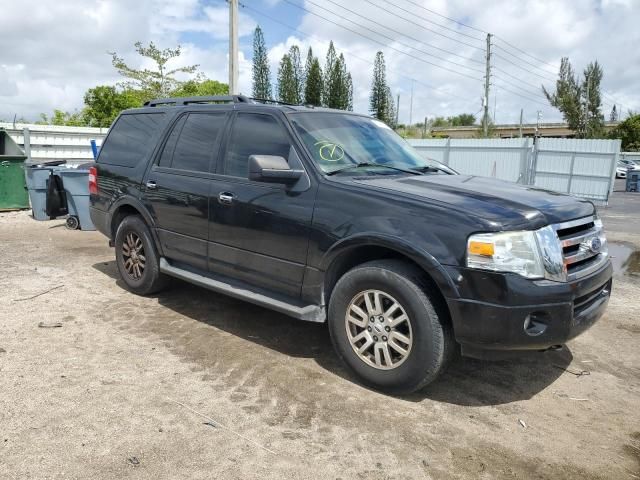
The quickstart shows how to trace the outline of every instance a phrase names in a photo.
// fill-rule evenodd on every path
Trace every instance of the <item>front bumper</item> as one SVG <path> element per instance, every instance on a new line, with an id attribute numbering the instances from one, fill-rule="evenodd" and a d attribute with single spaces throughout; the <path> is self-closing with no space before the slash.
<path id="1" fill-rule="evenodd" d="M 496 273 L 465 268 L 448 267 L 449 274 L 457 285 L 461 298 L 447 299 L 457 341 L 462 345 L 463 354 L 478 356 L 477 352 L 496 350 L 543 350 L 565 343 L 589 328 L 604 314 L 610 296 L 612 283 L 612 263 L 608 261 L 600 270 L 573 282 L 563 283 L 544 280 L 531 281 L 515 274 Z"/>

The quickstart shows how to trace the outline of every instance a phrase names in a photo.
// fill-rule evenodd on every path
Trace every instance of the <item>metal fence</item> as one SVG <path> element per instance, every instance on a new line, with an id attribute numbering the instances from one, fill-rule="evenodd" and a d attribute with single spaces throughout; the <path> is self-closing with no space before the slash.
<path id="1" fill-rule="evenodd" d="M 0 128 L 5 129 L 10 136 L 24 149 L 25 153 L 32 161 L 41 162 L 52 160 L 66 160 L 71 164 L 81 164 L 92 160 L 93 156 L 90 141 L 95 139 L 97 146 L 101 145 L 107 133 L 108 128 L 76 127 L 13 123 L 0 123 Z"/>
<path id="2" fill-rule="evenodd" d="M 590 199 L 599 204 L 606 204 L 613 187 L 616 163 L 620 155 L 620 140 L 592 140 L 553 138 L 539 138 L 535 145 L 532 138 L 513 138 L 509 139 L 412 139 L 408 142 L 425 156 L 439 161 L 464 174 L 491 177 L 552 190 Z M 33 161 L 64 160 L 72 164 L 80 164 L 93 159 L 90 141 L 95 140 L 100 146 L 109 129 L 103 128 L 77 127 L 24 124 L 0 123 L 0 128 L 4 128 Z M 640 153 L 625 152 L 624 157 L 631 158 Z"/>
<path id="3" fill-rule="evenodd" d="M 511 139 L 412 139 L 408 142 L 426 157 L 432 158 L 452 167 L 459 172 L 465 174 L 491 177 L 566 193 L 591 200 L 599 204 L 606 204 L 612 191 L 616 165 L 620 152 L 620 140 L 592 140 L 553 138 L 540 138 L 534 143 L 532 138 L 517 138 Z"/>

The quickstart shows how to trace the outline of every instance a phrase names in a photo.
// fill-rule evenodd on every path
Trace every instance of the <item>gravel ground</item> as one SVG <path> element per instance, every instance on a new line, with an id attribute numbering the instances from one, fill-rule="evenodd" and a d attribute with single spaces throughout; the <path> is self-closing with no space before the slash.
<path id="1" fill-rule="evenodd" d="M 441 379 L 416 395 L 396 399 L 368 390 L 353 382 L 334 357 L 325 326 L 302 322 L 177 281 L 164 293 L 148 299 L 126 293 L 118 280 L 112 250 L 98 232 L 66 231 L 62 221 L 36 222 L 25 211 L 0 214 L 0 478 L 90 478 L 353 479 L 490 479 L 495 478 L 640 479 L 640 313 L 640 267 L 638 221 L 615 206 L 602 210 L 610 240 L 620 241 L 614 252 L 618 272 L 607 314 L 589 331 L 562 350 L 506 362 L 457 361 Z M 633 199 L 631 211 L 640 212 L 640 196 Z"/>

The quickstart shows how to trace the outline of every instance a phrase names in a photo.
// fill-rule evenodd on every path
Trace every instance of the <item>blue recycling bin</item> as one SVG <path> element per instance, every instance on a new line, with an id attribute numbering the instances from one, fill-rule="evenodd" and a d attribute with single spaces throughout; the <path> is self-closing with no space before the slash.
<path id="1" fill-rule="evenodd" d="M 62 162 L 57 161 L 47 164 L 25 164 L 25 174 L 26 184 L 31 205 L 33 218 L 39 221 L 51 220 L 46 211 L 47 191 L 50 175 L 55 173 L 65 167 L 61 167 Z"/>
<path id="2" fill-rule="evenodd" d="M 89 212 L 89 195 L 88 180 L 89 170 L 80 168 L 74 169 L 60 169 L 55 173 L 61 177 L 67 200 L 68 216 L 66 222 L 66 226 L 70 229 L 95 230 L 95 226 L 91 220 Z"/>

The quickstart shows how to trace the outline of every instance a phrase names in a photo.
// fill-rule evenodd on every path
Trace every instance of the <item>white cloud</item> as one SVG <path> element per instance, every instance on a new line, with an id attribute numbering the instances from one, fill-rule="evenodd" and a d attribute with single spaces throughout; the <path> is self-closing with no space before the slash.
<path id="1" fill-rule="evenodd" d="M 388 79 L 394 95 L 401 94 L 400 121 L 408 121 L 410 90 L 414 78 L 413 122 L 429 116 L 476 112 L 481 108 L 484 34 L 458 25 L 419 8 L 415 3 L 473 26 L 496 34 L 491 109 L 496 101 L 497 122 L 516 122 L 521 108 L 525 109 L 525 121 L 535 121 L 536 110 L 542 110 L 544 121 L 560 120 L 559 114 L 540 96 L 539 83 L 553 84 L 560 57 L 568 56 L 579 73 L 589 61 L 597 59 L 604 67 L 605 116 L 615 98 L 621 109 L 640 109 L 640 91 L 636 86 L 640 71 L 640 32 L 635 24 L 640 16 L 640 2 L 632 0 L 523 0 L 518 2 L 477 0 L 355 0 L 335 2 L 378 23 L 371 23 L 327 0 L 306 0 L 305 8 L 328 19 L 324 20 L 307 12 L 299 23 L 284 17 L 278 19 L 305 33 L 291 33 L 284 42 L 268 45 L 274 83 L 279 60 L 292 44 L 299 44 L 304 58 L 310 45 L 323 64 L 329 40 L 333 40 L 338 52 L 343 52 L 354 81 L 355 109 L 366 113 L 375 51 L 385 52 Z M 199 0 L 59 0 L 48 2 L 37 0 L 4 0 L 0 17 L 0 118 L 12 118 L 14 114 L 32 119 L 57 107 L 71 111 L 82 107 L 82 94 L 92 86 L 120 81 L 107 52 L 116 51 L 130 62 L 140 62 L 132 44 L 152 40 L 161 48 L 176 46 L 181 38 L 207 38 L 210 42 L 183 41 L 183 55 L 175 62 L 176 66 L 198 64 L 206 76 L 227 82 L 227 65 L 228 7 Z M 257 19 L 263 28 L 266 39 L 283 36 L 284 27 L 259 16 L 253 11 L 240 9 L 240 30 L 246 55 L 240 57 L 240 91 L 251 92 L 250 35 Z M 506 41 L 551 65 L 545 65 L 507 46 Z M 281 0 L 265 0 L 258 9 L 266 11 Z M 504 91 L 504 87 L 536 99 L 532 101 Z M 440 65 L 472 76 L 472 80 L 438 67 Z M 452 41 L 441 35 L 455 37 L 480 49 Z M 443 30 L 427 20 L 447 26 L 455 31 Z M 476 36 L 477 41 L 459 34 Z M 279 7 L 293 10 L 290 4 Z M 508 62 L 518 63 L 525 71 Z M 340 28 L 347 25 L 353 32 Z"/>

